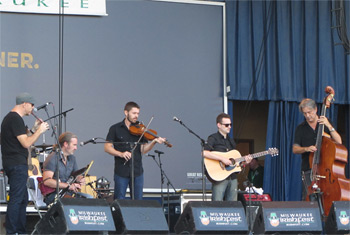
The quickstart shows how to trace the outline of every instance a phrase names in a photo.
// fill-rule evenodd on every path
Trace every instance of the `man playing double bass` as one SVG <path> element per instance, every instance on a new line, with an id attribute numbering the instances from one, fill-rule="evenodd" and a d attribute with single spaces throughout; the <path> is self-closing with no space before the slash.
<path id="1" fill-rule="evenodd" d="M 293 154 L 302 154 L 302 162 L 301 169 L 303 177 L 307 182 L 303 181 L 304 185 L 303 190 L 302 199 L 306 201 L 307 190 L 306 186 L 311 184 L 310 175 L 311 171 L 309 163 L 309 154 L 314 152 L 317 150 L 315 145 L 318 129 L 320 124 L 324 124 L 325 128 L 324 131 L 329 134 L 333 141 L 334 141 L 338 144 L 342 144 L 342 140 L 339 134 L 325 116 L 317 116 L 317 107 L 315 101 L 311 99 L 307 98 L 301 101 L 299 108 L 300 112 L 305 116 L 305 121 L 298 125 L 295 132 L 295 137 L 293 147 Z"/>

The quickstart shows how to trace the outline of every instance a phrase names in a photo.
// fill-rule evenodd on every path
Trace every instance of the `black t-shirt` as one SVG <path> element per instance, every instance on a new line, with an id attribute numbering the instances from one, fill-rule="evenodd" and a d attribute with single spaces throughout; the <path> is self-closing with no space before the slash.
<path id="1" fill-rule="evenodd" d="M 115 149 L 121 152 L 127 151 L 131 152 L 133 146 L 129 142 L 135 143 L 139 140 L 140 136 L 130 134 L 129 130 L 125 124 L 124 119 L 123 121 L 113 125 L 110 128 L 106 138 L 107 141 L 116 142 L 118 143 L 113 143 Z M 131 177 L 131 160 L 127 161 L 123 158 L 115 157 L 115 166 L 114 171 L 118 176 L 125 177 Z M 134 177 L 140 176 L 143 172 L 142 162 L 141 149 L 141 145 L 139 144 L 136 148 L 133 155 L 134 161 Z M 143 137 L 141 143 L 145 143 L 147 142 Z"/>
<path id="2" fill-rule="evenodd" d="M 213 151 L 223 152 L 227 152 L 236 148 L 236 144 L 233 139 L 228 136 L 225 139 L 224 136 L 219 132 L 218 132 L 209 136 L 207 141 L 207 145 L 204 146 L 204 150 Z M 231 179 L 235 179 L 237 175 L 233 174 L 229 177 L 231 177 Z"/>
<path id="3" fill-rule="evenodd" d="M 17 165 L 27 165 L 28 150 L 22 146 L 20 142 L 18 141 L 17 136 L 27 133 L 27 129 L 21 116 L 16 112 L 9 112 L 4 118 L 1 125 L 1 147 L 3 167 L 11 167 Z"/>
<path id="4" fill-rule="evenodd" d="M 319 124 L 318 123 L 315 130 L 305 121 L 303 122 L 297 126 L 295 133 L 294 144 L 298 145 L 301 147 L 308 147 L 316 144 L 317 134 L 319 126 Z M 301 169 L 302 171 L 306 171 L 310 169 L 309 161 L 309 157 L 310 153 L 306 152 L 301 155 L 302 157 L 302 162 Z M 331 134 L 330 133 L 327 127 L 325 125 L 324 131 L 329 134 Z"/>

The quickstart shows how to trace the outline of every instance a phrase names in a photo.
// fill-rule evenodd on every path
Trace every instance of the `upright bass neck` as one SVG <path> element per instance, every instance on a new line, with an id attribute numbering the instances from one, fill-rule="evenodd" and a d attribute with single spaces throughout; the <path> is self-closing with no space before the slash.
<path id="1" fill-rule="evenodd" d="M 311 176 L 312 181 L 316 180 L 317 167 L 320 162 L 320 154 L 322 143 L 322 138 L 324 131 L 324 124 L 319 124 L 316 141 L 315 146 L 316 146 L 316 150 L 313 154 L 313 158 Z M 334 90 L 331 86 L 327 86 L 325 90 L 327 94 L 327 95 L 324 99 L 320 116 L 325 116 L 326 114 L 326 109 L 329 108 L 334 98 Z"/>

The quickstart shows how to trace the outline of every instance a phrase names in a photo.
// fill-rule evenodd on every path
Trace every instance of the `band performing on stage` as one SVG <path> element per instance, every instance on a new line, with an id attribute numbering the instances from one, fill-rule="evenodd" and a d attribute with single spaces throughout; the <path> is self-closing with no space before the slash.
<path id="1" fill-rule="evenodd" d="M 166 138 L 158 136 L 155 130 L 150 129 L 152 119 L 145 125 L 139 119 L 141 108 L 136 102 L 127 102 L 124 107 L 124 119 L 108 128 L 106 139 L 100 138 L 105 152 L 114 159 L 114 187 L 109 187 L 110 183 L 105 177 L 94 177 L 89 174 L 93 161 L 85 167 L 78 166 L 77 159 L 83 160 L 78 151 L 78 136 L 69 131 L 57 134 L 55 126 L 50 126 L 50 117 L 46 122 L 34 113 L 39 109 L 45 108 L 49 103 L 35 108 L 36 101 L 32 95 L 26 92 L 17 95 L 15 107 L 4 117 L 1 126 L 1 147 L 3 171 L 8 180 L 9 188 L 6 205 L 6 217 L 1 226 L 5 226 L 7 234 L 26 234 L 27 207 L 34 204 L 37 209 L 38 205 L 44 205 L 44 215 L 36 224 L 33 233 L 46 233 L 45 227 L 51 224 L 55 213 L 61 217 L 74 223 L 91 215 L 86 214 L 82 217 L 81 213 L 93 213 L 106 216 L 103 223 L 117 222 L 116 217 L 127 216 L 125 211 L 143 210 L 144 188 L 144 178 L 143 158 L 158 144 L 163 144 L 167 147 L 180 148 L 182 146 L 174 146 Z M 294 177 L 302 177 L 302 202 L 291 204 L 267 204 L 274 199 L 264 192 L 264 174 L 263 159 L 266 155 L 280 157 L 278 148 L 270 148 L 264 151 L 241 156 L 237 143 L 232 137 L 232 117 L 225 113 L 219 113 L 216 118 L 217 131 L 204 140 L 186 126 L 175 116 L 174 121 L 179 122 L 202 141 L 202 157 L 203 171 L 211 184 L 211 189 L 202 190 L 203 197 L 201 201 L 212 201 L 207 204 L 189 203 L 182 215 L 172 222 L 170 211 L 170 198 L 178 192 L 169 193 L 170 180 L 163 170 L 159 159 L 162 181 L 166 176 L 168 183 L 168 195 L 164 197 L 162 189 L 160 214 L 166 212 L 168 223 L 161 232 L 172 232 L 181 233 L 184 229 L 191 234 L 200 231 L 213 231 L 229 232 L 238 231 L 243 234 L 253 231 L 253 226 L 260 226 L 253 216 L 268 213 L 272 227 L 277 227 L 279 222 L 293 219 L 287 213 L 304 215 L 316 213 L 315 217 L 305 219 L 311 227 L 311 220 L 318 218 L 320 224 L 315 223 L 316 229 L 310 232 L 321 233 L 324 225 L 335 212 L 335 203 L 350 201 L 350 181 L 345 176 L 345 166 L 347 162 L 347 150 L 342 144 L 342 138 L 326 115 L 326 111 L 330 106 L 334 97 L 334 89 L 328 86 L 320 114 L 314 99 L 306 98 L 300 102 L 299 109 L 306 120 L 297 126 L 294 135 L 293 153 L 301 157 L 301 173 Z M 219 227 L 211 229 L 208 224 L 214 216 L 216 221 L 229 214 L 229 219 L 236 222 L 221 222 L 228 226 L 238 226 L 224 231 Z M 50 145 L 35 145 L 38 138 L 46 131 L 51 131 L 57 143 Z M 37 119 L 31 129 L 26 125 L 22 117 L 32 115 Z M 186 222 L 192 215 L 192 220 L 199 220 L 202 225 L 194 224 L 195 230 L 188 230 Z M 99 138 L 93 138 L 80 144 L 81 146 L 97 142 Z M 93 212 L 97 204 L 109 212 Z M 342 209 L 341 216 L 349 221 L 348 211 Z M 82 234 L 97 228 L 80 227 Z M 234 216 L 243 213 L 244 222 Z M 142 232 L 124 228 L 126 233 Z M 46 154 L 44 159 L 39 159 L 38 153 Z M 67 225 L 67 231 L 71 231 L 73 225 Z M 244 176 L 243 182 L 238 182 L 240 176 Z M 79 206 L 84 207 L 86 211 L 81 212 Z M 268 232 L 269 227 L 264 227 L 263 231 Z M 247 208 L 259 207 L 256 211 Z M 204 197 L 208 192 L 212 198 Z M 200 230 L 202 226 L 208 226 L 205 230 Z M 160 157 L 163 152 L 156 150 Z M 162 134 L 167 135 L 166 130 L 162 130 Z M 117 232 L 120 225 L 115 224 Z M 241 183 L 244 189 L 238 188 Z M 152 228 L 152 233 L 158 229 Z"/>

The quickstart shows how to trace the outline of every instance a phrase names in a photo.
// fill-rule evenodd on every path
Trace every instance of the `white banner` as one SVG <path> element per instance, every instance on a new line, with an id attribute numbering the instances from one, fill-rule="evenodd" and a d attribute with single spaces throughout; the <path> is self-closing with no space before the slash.
<path id="1" fill-rule="evenodd" d="M 53 14 L 85 15 L 106 15 L 106 0 L 0 0 L 0 12 L 7 12 L 30 13 Z"/>

